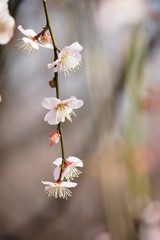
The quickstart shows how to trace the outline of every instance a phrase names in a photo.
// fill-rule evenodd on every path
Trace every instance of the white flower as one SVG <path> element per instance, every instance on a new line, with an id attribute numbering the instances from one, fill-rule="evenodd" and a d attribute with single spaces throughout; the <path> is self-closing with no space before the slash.
<path id="1" fill-rule="evenodd" d="M 81 61 L 81 55 L 80 51 L 82 51 L 83 47 L 77 42 L 76 42 L 69 46 L 65 46 L 62 50 L 58 55 L 58 59 L 52 63 L 48 64 L 48 68 L 50 69 L 50 68 L 54 67 L 54 72 L 58 72 L 58 71 L 62 72 L 63 71 L 66 76 L 66 73 L 69 74 L 69 70 L 72 71 L 79 68 Z"/>
<path id="2" fill-rule="evenodd" d="M 76 177 L 79 177 L 79 174 L 83 173 L 76 168 L 79 167 L 83 167 L 83 161 L 78 158 L 71 156 L 67 158 L 65 163 L 61 178 L 63 180 L 65 177 L 67 180 L 68 181 L 72 180 Z M 58 180 L 59 178 L 60 172 L 61 170 L 62 158 L 60 158 L 56 159 L 53 163 L 54 164 L 57 166 L 54 171 L 53 173 L 55 180 Z"/>
<path id="3" fill-rule="evenodd" d="M 42 106 L 47 109 L 50 110 L 45 116 L 44 120 L 48 122 L 48 124 L 52 125 L 56 125 L 60 122 L 64 122 L 65 121 L 65 117 L 70 121 L 72 121 L 71 116 L 72 114 L 76 116 L 73 110 L 73 109 L 77 109 L 81 107 L 83 105 L 83 101 L 81 100 L 77 100 L 77 98 L 73 96 L 69 98 L 63 101 L 62 101 L 59 99 L 52 97 L 48 98 L 44 98 L 42 102 Z"/>
<path id="4" fill-rule="evenodd" d="M 77 183 L 71 182 L 63 182 L 55 183 L 46 181 L 42 181 L 42 182 L 45 186 L 45 190 L 48 196 L 49 197 L 54 196 L 52 197 L 58 198 L 58 197 L 60 198 L 67 199 L 67 198 L 72 196 L 72 192 L 67 188 L 71 188 L 74 187 L 78 184 Z"/>
<path id="5" fill-rule="evenodd" d="M 32 29 L 28 29 L 24 30 L 22 26 L 20 24 L 17 28 L 26 36 L 28 37 L 23 37 L 17 45 L 20 48 L 18 49 L 22 49 L 22 52 L 24 52 L 28 54 L 29 55 L 32 51 L 37 50 L 39 50 L 39 46 L 46 48 L 53 49 L 53 47 L 51 43 L 43 44 L 40 42 L 38 38 L 36 33 Z"/>
<path id="6" fill-rule="evenodd" d="M 13 35 L 14 30 L 15 22 L 14 18 L 10 15 L 8 8 L 8 4 L 7 2 L 9 1 L 0 1 L 0 44 L 7 44 L 9 42 Z"/>

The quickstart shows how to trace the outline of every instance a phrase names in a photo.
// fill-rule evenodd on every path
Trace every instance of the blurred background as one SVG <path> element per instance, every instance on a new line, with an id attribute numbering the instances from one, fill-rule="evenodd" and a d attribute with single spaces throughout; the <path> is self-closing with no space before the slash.
<path id="1" fill-rule="evenodd" d="M 83 160 L 84 164 L 83 173 L 78 180 L 78 186 L 74 189 L 72 198 L 67 200 L 48 198 L 40 180 L 53 181 L 53 161 L 61 155 L 60 143 L 50 148 L 49 141 L 49 134 L 57 128 L 43 121 L 46 111 L 41 105 L 43 97 L 55 97 L 55 89 L 51 89 L 48 83 L 53 75 L 53 70 L 47 70 L 47 64 L 53 60 L 53 52 L 47 49 L 40 49 L 40 55 L 30 56 L 21 53 L 16 46 L 18 39 L 22 38 L 22 34 L 17 30 L 17 26 L 21 24 L 24 29 L 32 28 L 39 33 L 45 25 L 45 16 L 42 2 L 29 0 L 9 0 L 10 13 L 15 18 L 16 24 L 13 37 L 8 44 L 0 46 L 0 92 L 2 99 L 0 107 L 0 239 L 9 240 L 58 240 L 160 240 L 160 100 L 160 0 L 47 0 L 51 22 L 56 41 L 60 49 L 77 41 L 83 46 L 83 65 L 77 73 L 70 73 L 69 77 L 64 77 L 63 73 L 59 75 L 61 100 L 74 96 L 84 101 L 85 105 L 80 109 L 76 111 L 77 118 L 73 118 L 72 124 L 66 121 L 63 125 L 64 140 L 66 156 L 75 156 Z"/>

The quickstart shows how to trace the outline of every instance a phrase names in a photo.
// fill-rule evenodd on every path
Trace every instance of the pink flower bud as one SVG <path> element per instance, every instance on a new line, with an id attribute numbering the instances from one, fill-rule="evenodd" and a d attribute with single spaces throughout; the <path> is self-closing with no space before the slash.
<path id="1" fill-rule="evenodd" d="M 56 131 L 51 133 L 50 136 L 50 146 L 53 146 L 58 143 L 60 139 L 60 135 L 58 130 Z"/>
<path id="2" fill-rule="evenodd" d="M 51 38 L 50 34 L 45 32 L 46 33 L 43 33 L 41 37 L 41 41 L 45 44 L 47 44 L 51 42 Z"/>

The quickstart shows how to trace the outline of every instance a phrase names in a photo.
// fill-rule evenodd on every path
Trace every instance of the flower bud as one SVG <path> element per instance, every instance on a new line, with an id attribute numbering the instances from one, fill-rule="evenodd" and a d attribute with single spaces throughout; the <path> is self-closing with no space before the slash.
<path id="1" fill-rule="evenodd" d="M 56 83 L 55 79 L 51 79 L 49 82 L 49 84 L 51 88 L 55 88 L 56 87 Z"/>
<path id="2" fill-rule="evenodd" d="M 45 44 L 47 44 L 51 42 L 51 38 L 50 34 L 45 32 L 45 34 L 44 32 L 41 36 L 41 41 Z"/>
<path id="3" fill-rule="evenodd" d="M 60 139 L 60 135 L 58 130 L 56 131 L 51 133 L 50 136 L 50 146 L 53 146 L 58 143 Z"/>

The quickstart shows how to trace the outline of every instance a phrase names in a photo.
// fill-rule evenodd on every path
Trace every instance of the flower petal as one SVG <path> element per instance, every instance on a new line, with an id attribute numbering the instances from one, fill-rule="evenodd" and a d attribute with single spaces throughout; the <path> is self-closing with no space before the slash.
<path id="1" fill-rule="evenodd" d="M 53 68 L 55 64 L 53 63 L 55 62 L 47 64 L 48 69 L 52 68 L 52 66 Z"/>
<path id="2" fill-rule="evenodd" d="M 77 186 L 77 183 L 73 182 L 67 182 L 63 181 L 60 183 L 55 183 L 48 181 L 40 181 L 45 185 L 49 185 L 51 187 L 58 187 L 56 186 L 61 187 L 68 187 L 68 188 Z"/>
<path id="3" fill-rule="evenodd" d="M 77 183 L 73 182 L 63 182 L 63 181 L 59 184 L 63 187 L 65 187 L 69 188 L 77 186 Z"/>
<path id="4" fill-rule="evenodd" d="M 57 158 L 54 162 L 53 160 L 53 164 L 57 165 L 55 166 L 60 166 L 62 163 L 62 158 Z"/>
<path id="5" fill-rule="evenodd" d="M 60 103 L 61 103 L 61 100 L 56 98 L 51 97 L 49 98 L 44 98 L 42 102 L 42 106 L 47 109 L 50 110 L 54 108 L 54 107 Z"/>
<path id="6" fill-rule="evenodd" d="M 58 58 L 64 57 L 62 56 L 66 54 L 66 53 L 70 53 L 71 54 L 76 53 L 82 51 L 83 47 L 77 42 L 74 42 L 74 43 L 68 46 L 65 46 L 58 55 Z"/>
<path id="7" fill-rule="evenodd" d="M 52 187 L 53 186 L 54 188 L 55 184 L 55 183 L 48 181 L 41 181 L 44 185 L 48 185 Z"/>
<path id="8" fill-rule="evenodd" d="M 67 161 L 74 163 L 76 163 L 76 166 L 81 167 L 83 167 L 83 163 L 81 159 L 80 161 L 80 159 L 76 157 L 71 156 L 67 158 Z"/>
<path id="9" fill-rule="evenodd" d="M 73 96 L 72 96 L 68 99 L 61 102 L 65 103 L 66 102 L 67 103 L 67 107 L 74 109 L 77 109 L 81 107 L 82 105 L 83 107 L 83 103 L 84 104 L 82 100 L 77 100 L 77 98 Z"/>
<path id="10" fill-rule="evenodd" d="M 77 42 L 75 42 L 68 47 L 70 48 L 72 52 L 78 52 L 83 50 L 83 47 Z"/>
<path id="11" fill-rule="evenodd" d="M 38 50 L 39 48 L 39 47 L 38 43 L 34 41 L 29 38 L 25 37 L 22 38 L 22 39 L 25 43 L 29 43 L 33 46 L 32 47 Z"/>
<path id="12" fill-rule="evenodd" d="M 56 182 L 58 180 L 60 175 L 61 167 L 56 167 L 54 170 L 53 175 Z M 63 179 L 62 178 L 62 180 L 63 180 Z"/>
<path id="13" fill-rule="evenodd" d="M 48 112 L 45 116 L 44 121 L 47 121 L 49 123 L 47 124 L 53 125 L 57 125 L 58 123 L 56 117 L 56 111 L 52 110 Z"/>
<path id="14" fill-rule="evenodd" d="M 33 31 L 35 30 L 29 29 L 24 30 L 22 26 L 20 24 L 17 28 L 25 35 L 30 38 L 36 36 L 37 34 Z"/>
<path id="15" fill-rule="evenodd" d="M 45 44 L 43 44 L 39 43 L 40 46 L 44 48 L 53 49 L 53 47 L 51 43 Z"/>

